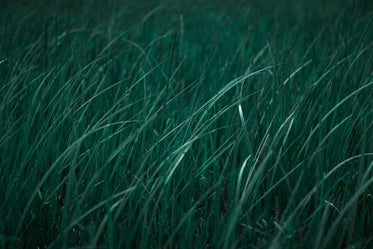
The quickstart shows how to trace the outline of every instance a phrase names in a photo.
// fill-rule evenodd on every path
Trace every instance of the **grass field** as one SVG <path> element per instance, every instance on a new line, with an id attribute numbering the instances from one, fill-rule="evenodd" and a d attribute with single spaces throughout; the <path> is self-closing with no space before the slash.
<path id="1" fill-rule="evenodd" d="M 72 1 L 4 1 L 0 1 L 0 248 L 223 248 L 277 248 L 342 249 L 373 248 L 373 1 L 305 1 L 288 0 L 274 1 L 153 1 L 86 0 Z"/>

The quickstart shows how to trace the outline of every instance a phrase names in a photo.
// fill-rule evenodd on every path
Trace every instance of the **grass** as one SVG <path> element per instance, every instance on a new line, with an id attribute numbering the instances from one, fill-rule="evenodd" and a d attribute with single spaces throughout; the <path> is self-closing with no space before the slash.
<path id="1" fill-rule="evenodd" d="M 1 1 L 0 13 L 0 248 L 304 248 L 373 248 L 373 60 L 373 5 L 368 1 L 264 1 L 258 3 L 207 1 L 188 3 L 177 1 L 122 2 L 118 1 L 52 1 L 48 3 L 34 1 Z"/>

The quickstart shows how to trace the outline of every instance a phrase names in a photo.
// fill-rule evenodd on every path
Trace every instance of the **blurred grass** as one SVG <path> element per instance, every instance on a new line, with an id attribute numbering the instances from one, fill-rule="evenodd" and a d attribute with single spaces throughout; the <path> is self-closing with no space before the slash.
<path id="1" fill-rule="evenodd" d="M 187 3 L 180 1 L 2 1 L 0 13 L 0 248 L 319 248 L 373 248 L 373 210 L 372 184 L 373 152 L 373 120 L 372 5 L 370 1 L 233 1 L 198 1 Z"/>

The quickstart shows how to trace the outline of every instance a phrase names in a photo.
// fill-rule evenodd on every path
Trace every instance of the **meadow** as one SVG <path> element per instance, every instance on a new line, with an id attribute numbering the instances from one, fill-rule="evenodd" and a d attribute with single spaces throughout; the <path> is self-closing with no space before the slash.
<path id="1" fill-rule="evenodd" d="M 138 1 L 103 0 L 55 1 L 29 0 L 2 0 L 0 4 L 0 248 L 223 248 L 269 248 L 350 249 L 373 248 L 373 2 L 360 0 L 330 1 L 314 0 L 215 1 L 209 0 L 185 1 L 158 0 Z"/>

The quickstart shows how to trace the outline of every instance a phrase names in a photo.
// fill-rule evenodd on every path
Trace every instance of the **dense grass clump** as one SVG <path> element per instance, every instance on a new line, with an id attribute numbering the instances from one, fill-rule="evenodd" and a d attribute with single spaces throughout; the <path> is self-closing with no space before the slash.
<path id="1" fill-rule="evenodd" d="M 30 1 L 1 1 L 0 7 L 0 248 L 298 248 L 373 248 L 373 9 L 370 1 L 207 1 L 47 1 L 34 0 Z"/>

